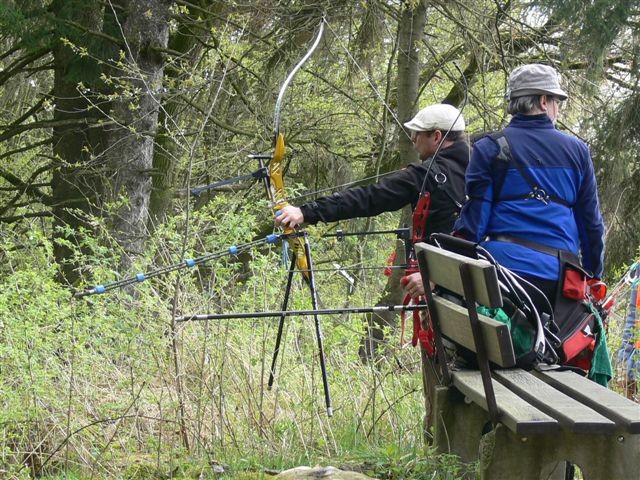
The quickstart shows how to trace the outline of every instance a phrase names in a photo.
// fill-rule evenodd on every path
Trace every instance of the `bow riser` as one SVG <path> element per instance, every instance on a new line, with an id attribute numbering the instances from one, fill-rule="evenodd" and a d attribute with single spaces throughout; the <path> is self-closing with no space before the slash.
<path id="1" fill-rule="evenodd" d="M 274 213 L 289 205 L 286 199 L 283 176 L 283 162 L 285 151 L 284 135 L 280 132 L 277 137 L 273 157 L 269 165 L 270 191 L 272 206 Z M 310 271 L 306 255 L 305 248 L 304 239 L 298 235 L 287 240 L 290 249 L 294 252 L 296 263 L 296 267 L 300 271 L 307 282 L 310 280 Z M 296 230 L 288 227 L 283 230 L 285 235 L 295 233 Z"/>

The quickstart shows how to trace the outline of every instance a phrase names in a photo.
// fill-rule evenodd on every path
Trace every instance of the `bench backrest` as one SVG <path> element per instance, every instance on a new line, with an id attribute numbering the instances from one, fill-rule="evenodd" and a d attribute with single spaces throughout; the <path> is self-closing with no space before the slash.
<path id="1" fill-rule="evenodd" d="M 475 309 L 475 302 L 490 308 L 502 307 L 502 298 L 494 265 L 486 261 L 469 258 L 425 243 L 419 243 L 414 246 L 423 277 L 451 292 L 472 302 Z M 467 308 L 439 295 L 433 295 L 433 307 L 442 335 L 472 351 L 477 351 Z M 515 365 L 515 357 L 508 326 L 483 315 L 479 315 L 478 318 L 487 356 L 490 361 L 497 365 L 507 368 Z M 474 299 L 465 298 L 465 293 L 460 265 L 467 265 Z"/>

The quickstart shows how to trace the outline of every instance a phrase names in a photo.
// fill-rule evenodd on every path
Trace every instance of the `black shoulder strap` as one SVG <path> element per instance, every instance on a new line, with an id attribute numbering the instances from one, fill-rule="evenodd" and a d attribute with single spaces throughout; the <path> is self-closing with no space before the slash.
<path id="1" fill-rule="evenodd" d="M 450 180 L 438 164 L 434 162 L 430 169 L 429 176 L 432 177 L 432 185 L 436 188 L 442 190 L 457 208 L 458 212 L 462 209 L 462 199 L 456 199 L 452 188 Z"/>
<path id="2" fill-rule="evenodd" d="M 501 193 L 509 166 L 512 162 L 512 158 L 510 145 L 502 130 L 491 134 L 488 136 L 498 145 L 499 151 L 497 156 L 495 159 L 495 163 L 498 169 L 499 176 L 494 183 L 493 199 L 494 203 L 500 200 L 500 193 Z"/>
<path id="3" fill-rule="evenodd" d="M 546 204 L 553 202 L 570 208 L 574 205 L 562 198 L 548 193 L 537 185 L 530 173 L 513 155 L 510 143 L 503 130 L 489 135 L 499 148 L 499 152 L 495 160 L 497 161 L 500 169 L 500 176 L 494 186 L 494 202 L 527 199 L 533 199 L 538 200 Z M 531 189 L 527 194 L 507 197 L 499 197 L 503 187 L 509 165 L 514 165 Z"/>

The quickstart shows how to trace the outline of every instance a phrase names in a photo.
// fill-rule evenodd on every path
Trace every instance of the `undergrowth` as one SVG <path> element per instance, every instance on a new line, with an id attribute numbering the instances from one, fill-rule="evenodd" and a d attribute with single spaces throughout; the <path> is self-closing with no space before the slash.
<path id="1" fill-rule="evenodd" d="M 286 318 L 273 390 L 266 389 L 279 318 L 173 323 L 173 311 L 176 316 L 207 312 L 279 311 L 287 272 L 278 267 L 278 250 L 269 246 L 236 258 L 216 260 L 194 270 L 175 272 L 124 289 L 79 299 L 71 298 L 74 289 L 122 278 L 116 274 L 118 253 L 102 249 L 98 240 L 87 237 L 83 247 L 85 284 L 70 289 L 56 280 L 58 272 L 48 240 L 34 229 L 33 244 L 23 246 L 4 235 L 0 287 L 0 478 L 123 478 L 144 480 L 154 478 L 269 478 L 271 473 L 302 465 L 330 465 L 363 472 L 378 479 L 455 479 L 474 469 L 449 456 L 437 456 L 424 450 L 422 436 L 423 401 L 418 352 L 409 347 L 400 348 L 397 329 L 387 328 L 387 342 L 372 362 L 363 362 L 359 352 L 365 330 L 361 316 L 320 317 L 334 416 L 327 418 L 313 318 Z M 341 276 L 329 273 L 317 279 L 324 306 L 373 304 L 386 279 L 368 272 L 357 278 L 354 292 Z M 180 260 L 181 237 L 160 232 L 147 257 L 138 259 L 137 271 L 149 271 Z M 371 243 L 363 257 L 361 244 L 347 242 L 316 251 L 320 266 L 335 261 L 331 253 L 340 249 L 342 266 L 359 257 L 383 264 L 388 242 Z M 186 250 L 194 257 L 213 250 L 215 243 L 230 243 L 231 233 L 223 228 L 207 232 L 206 241 L 196 235 Z M 295 278 L 289 309 L 311 308 L 305 283 Z M 243 242 L 250 240 L 248 231 L 240 230 Z M 611 325 L 610 336 L 615 346 L 616 331 Z"/>
<path id="2" fill-rule="evenodd" d="M 327 418 L 313 318 L 286 318 L 273 390 L 266 388 L 279 319 L 173 322 L 174 316 L 196 313 L 280 310 L 286 274 L 278 264 L 279 250 L 267 246 L 240 256 L 212 261 L 194 270 L 175 272 L 102 295 L 72 298 L 72 292 L 98 283 L 106 284 L 127 276 L 116 274 L 120 252 L 102 248 L 106 239 L 86 236 L 76 257 L 84 260 L 80 270 L 85 282 L 70 289 L 56 280 L 59 270 L 52 256 L 52 245 L 34 229 L 33 244 L 21 244 L 10 236 L 3 236 L 3 270 L 0 285 L 0 469 L 6 478 L 243 478 L 303 465 L 344 463 L 361 465 L 380 478 L 417 478 L 424 472 L 455 470 L 445 461 L 421 454 L 423 403 L 417 351 L 400 347 L 396 330 L 387 329 L 388 342 L 373 361 L 363 362 L 358 352 L 365 332 L 362 316 L 320 317 L 334 414 Z M 372 304 L 386 279 L 366 271 L 357 277 L 355 292 L 342 276 L 327 271 L 317 276 L 323 307 Z M 136 270 L 144 273 L 179 261 L 183 238 L 172 234 L 180 225 L 167 225 L 168 232 L 159 231 L 148 256 L 138 259 Z M 221 226 L 188 240 L 187 253 L 194 258 L 232 240 L 232 232 Z M 335 251 L 345 255 L 340 261 L 343 268 L 362 256 L 362 242 L 346 242 L 317 248 L 318 265 L 333 263 Z M 307 286 L 296 276 L 288 309 L 311 308 Z M 384 263 L 389 239 L 372 245 L 366 261 Z M 237 243 L 251 240 L 249 230 L 238 229 Z"/>

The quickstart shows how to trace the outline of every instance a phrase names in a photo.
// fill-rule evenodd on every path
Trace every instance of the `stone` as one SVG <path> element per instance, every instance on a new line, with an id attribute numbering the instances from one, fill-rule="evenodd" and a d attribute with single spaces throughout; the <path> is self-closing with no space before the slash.
<path id="1" fill-rule="evenodd" d="M 282 472 L 274 478 L 281 480 L 375 480 L 368 476 L 358 472 L 344 471 L 331 466 L 323 467 L 318 466 L 314 467 L 303 466 L 290 469 Z"/>

